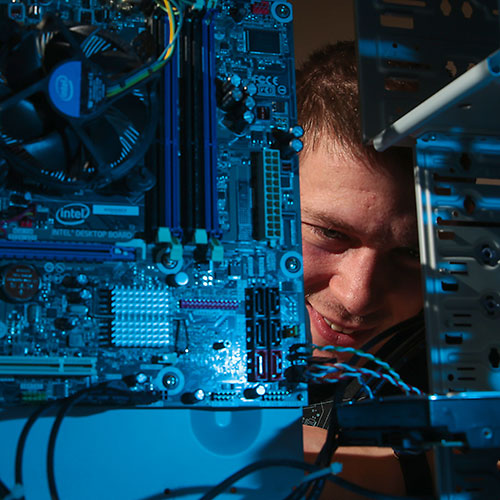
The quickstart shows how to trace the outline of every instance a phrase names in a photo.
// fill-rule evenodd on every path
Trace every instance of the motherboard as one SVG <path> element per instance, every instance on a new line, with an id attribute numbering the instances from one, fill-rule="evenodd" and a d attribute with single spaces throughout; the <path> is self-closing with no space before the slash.
<path id="1" fill-rule="evenodd" d="M 301 129 L 296 123 L 291 3 L 284 1 L 223 0 L 146 2 L 103 0 L 0 0 L 2 30 L 0 49 L 0 406 L 49 401 L 65 397 L 96 384 L 117 381 L 124 382 L 142 406 L 303 406 L 306 394 L 299 375 L 303 361 L 299 347 L 307 341 L 303 297 L 297 152 L 301 150 Z"/>

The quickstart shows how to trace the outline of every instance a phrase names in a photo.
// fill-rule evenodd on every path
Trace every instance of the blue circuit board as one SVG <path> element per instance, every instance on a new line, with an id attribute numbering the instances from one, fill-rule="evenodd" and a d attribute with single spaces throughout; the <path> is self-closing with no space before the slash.
<path id="1" fill-rule="evenodd" d="M 307 341 L 303 295 L 297 158 L 301 131 L 296 122 L 291 4 L 284 1 L 213 1 L 185 9 L 168 64 L 128 91 L 106 101 L 102 96 L 103 81 L 108 83 L 154 59 L 170 42 L 168 16 L 154 4 L 139 7 L 136 2 L 22 0 L 18 2 L 0 2 L 0 7 L 10 39 L 4 44 L 0 66 L 0 159 L 2 181 L 0 192 L 0 406 L 55 400 L 102 381 L 125 381 L 143 406 L 302 406 L 306 400 L 305 386 L 297 375 L 303 363 L 295 347 Z M 77 59 L 81 100 L 75 112 L 60 104 L 76 90 L 67 63 Z"/>

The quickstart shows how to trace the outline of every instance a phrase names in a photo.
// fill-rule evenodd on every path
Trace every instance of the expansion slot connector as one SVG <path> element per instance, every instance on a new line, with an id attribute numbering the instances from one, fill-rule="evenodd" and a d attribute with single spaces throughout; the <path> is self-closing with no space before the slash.
<path id="1" fill-rule="evenodd" d="M 136 261 L 136 248 L 117 245 L 63 242 L 17 241 L 2 241 L 0 244 L 0 259 L 21 259 L 44 260 L 67 261 L 84 261 L 95 262 L 118 261 Z"/>
<path id="2" fill-rule="evenodd" d="M 96 363 L 98 358 L 85 357 L 79 358 L 53 357 L 15 356 L 0 356 L 0 375 L 15 375 L 38 376 L 58 376 L 65 377 L 76 376 L 80 377 L 97 375 Z"/>

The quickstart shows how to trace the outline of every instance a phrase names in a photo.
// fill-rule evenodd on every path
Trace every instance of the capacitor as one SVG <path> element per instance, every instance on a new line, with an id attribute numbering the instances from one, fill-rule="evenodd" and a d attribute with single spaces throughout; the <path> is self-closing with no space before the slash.
<path id="1" fill-rule="evenodd" d="M 257 87 L 255 83 L 248 83 L 243 89 L 245 93 L 249 96 L 254 96 L 257 92 Z"/>
<path id="2" fill-rule="evenodd" d="M 223 91 L 225 92 L 229 91 L 232 87 L 239 87 L 241 84 L 241 78 L 238 74 L 234 74 L 227 78 L 223 84 Z"/>
<path id="3" fill-rule="evenodd" d="M 218 341 L 213 343 L 212 348 L 215 350 L 219 350 L 230 347 L 230 342 L 227 340 L 223 341 Z"/>
<path id="4" fill-rule="evenodd" d="M 281 153 L 282 157 L 286 159 L 291 157 L 303 150 L 303 144 L 301 140 L 297 138 L 293 138 L 288 144 L 287 147 L 283 148 L 283 149 Z"/>
<path id="5" fill-rule="evenodd" d="M 273 147 L 280 150 L 281 158 L 288 159 L 292 157 L 303 149 L 303 144 L 300 138 L 304 133 L 303 127 L 296 125 L 286 130 L 275 128 L 272 131 L 272 135 L 274 140 Z"/>
<path id="6" fill-rule="evenodd" d="M 245 17 L 247 13 L 247 12 L 246 8 L 242 5 L 235 4 L 237 5 L 235 6 L 230 8 L 229 13 L 231 17 L 234 21 L 236 23 L 240 23 Z"/>
<path id="7" fill-rule="evenodd" d="M 63 277 L 62 284 L 67 288 L 80 288 L 85 286 L 89 283 L 89 279 L 87 275 L 83 274 L 79 274 L 75 276 L 69 274 Z"/>
<path id="8" fill-rule="evenodd" d="M 192 392 L 184 393 L 181 398 L 182 402 L 186 404 L 195 404 L 200 402 L 204 400 L 205 398 L 205 393 L 203 389 L 199 388 Z"/>
<path id="9" fill-rule="evenodd" d="M 193 392 L 193 396 L 196 401 L 199 402 L 203 401 L 205 398 L 205 391 L 204 393 L 203 389 L 198 389 Z"/>
<path id="10" fill-rule="evenodd" d="M 79 285 L 84 286 L 88 284 L 89 280 L 87 275 L 83 274 L 78 274 L 76 278 L 76 281 Z"/>
<path id="11" fill-rule="evenodd" d="M 237 134 L 241 134 L 247 127 L 255 121 L 255 114 L 251 110 L 246 110 L 242 115 L 236 114 L 229 116 L 224 120 L 224 124 L 232 131 Z"/>
<path id="12" fill-rule="evenodd" d="M 167 283 L 171 286 L 177 287 L 181 287 L 185 286 L 189 283 L 190 279 L 188 274 L 185 272 L 181 271 L 181 272 L 167 276 Z"/>
<path id="13" fill-rule="evenodd" d="M 141 372 L 137 373 L 123 376 L 122 379 L 128 387 L 134 387 L 138 384 L 142 385 L 143 384 L 147 382 L 149 378 L 148 377 L 145 373 Z"/>
<path id="14" fill-rule="evenodd" d="M 244 107 L 247 109 L 251 110 L 255 108 L 256 103 L 254 98 L 250 96 L 247 96 L 243 101 Z"/>
<path id="15" fill-rule="evenodd" d="M 234 88 L 229 91 L 225 93 L 222 99 L 221 106 L 223 110 L 227 111 L 235 107 L 242 100 L 244 95 L 241 89 L 238 88 Z"/>
<path id="16" fill-rule="evenodd" d="M 92 293 L 89 289 L 85 288 L 80 291 L 80 296 L 82 300 L 86 301 L 91 299 L 92 297 Z"/>
<path id="17" fill-rule="evenodd" d="M 247 399 L 256 399 L 263 396 L 266 392 L 266 387 L 261 384 L 260 384 L 255 387 L 251 388 L 248 388 L 244 390 L 244 397 Z"/>
<path id="18" fill-rule="evenodd" d="M 302 137 L 304 134 L 304 130 L 300 125 L 296 125 L 292 127 L 291 127 L 289 131 L 292 136 L 298 138 Z"/>

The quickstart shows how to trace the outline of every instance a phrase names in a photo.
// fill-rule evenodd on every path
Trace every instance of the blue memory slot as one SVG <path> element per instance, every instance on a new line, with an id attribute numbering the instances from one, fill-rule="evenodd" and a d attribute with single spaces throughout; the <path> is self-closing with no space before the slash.
<path id="1" fill-rule="evenodd" d="M 203 137 L 205 180 L 205 222 L 207 231 L 215 237 L 220 237 L 220 231 L 218 214 L 217 175 L 217 146 L 216 137 L 217 131 L 216 114 L 216 88 L 215 83 L 216 79 L 215 54 L 214 24 L 213 20 L 216 14 L 214 10 L 210 10 L 205 14 L 202 24 L 202 44 L 205 49 L 203 52 L 204 59 L 203 64 L 205 71 L 202 72 L 203 84 L 203 108 L 204 132 Z"/>
<path id="2" fill-rule="evenodd" d="M 164 207 L 165 226 L 170 228 L 176 233 L 180 234 L 181 230 L 179 193 L 180 189 L 179 160 L 179 138 L 178 134 L 179 126 L 178 112 L 179 102 L 179 84 L 178 75 L 179 51 L 175 50 L 170 59 L 164 70 L 164 164 L 164 182 L 165 186 Z M 165 43 L 168 43 L 168 31 L 165 34 Z"/>

